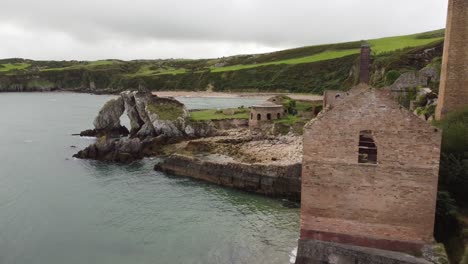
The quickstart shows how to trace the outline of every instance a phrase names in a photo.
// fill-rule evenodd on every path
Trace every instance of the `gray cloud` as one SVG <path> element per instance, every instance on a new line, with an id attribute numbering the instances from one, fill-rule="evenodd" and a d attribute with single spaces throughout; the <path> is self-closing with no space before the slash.
<path id="1" fill-rule="evenodd" d="M 442 28 L 445 24 L 447 1 L 433 0 L 331 0 L 324 1 L 310 0 L 175 0 L 171 1 L 151 0 L 16 0 L 3 3 L 0 12 L 0 57 L 25 57 L 37 59 L 88 59 L 119 58 L 123 59 L 183 57 L 195 58 L 206 57 L 215 57 L 240 53 L 263 52 L 284 48 L 316 44 L 374 38 L 395 35 L 408 34 Z"/>

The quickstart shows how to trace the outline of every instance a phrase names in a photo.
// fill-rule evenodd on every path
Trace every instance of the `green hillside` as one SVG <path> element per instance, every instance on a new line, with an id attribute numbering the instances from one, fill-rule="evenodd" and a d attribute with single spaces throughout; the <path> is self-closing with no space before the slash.
<path id="1" fill-rule="evenodd" d="M 10 89 L 11 86 L 34 90 L 38 83 L 46 83 L 57 88 L 74 89 L 85 89 L 93 84 L 97 90 L 114 91 L 136 87 L 143 85 L 154 90 L 205 90 L 209 87 L 216 91 L 280 91 L 321 93 L 325 89 L 342 89 L 354 83 L 353 69 L 362 41 L 304 47 L 263 54 L 243 55 L 211 59 L 189 60 L 180 59 L 123 61 L 117 60 L 83 61 L 36 61 L 20 59 L 10 59 L 0 60 L 0 90 Z M 435 47 L 443 42 L 444 30 L 438 30 L 418 34 L 367 40 L 372 47 L 374 60 L 380 64 L 395 64 L 395 61 L 404 60 L 404 56 L 420 48 Z M 415 65 L 400 65 L 409 70 Z M 384 80 L 377 80 L 376 85 L 384 84 Z M 394 65 L 390 66 L 399 69 L 400 66 Z M 32 84 L 31 79 L 36 80 Z"/>

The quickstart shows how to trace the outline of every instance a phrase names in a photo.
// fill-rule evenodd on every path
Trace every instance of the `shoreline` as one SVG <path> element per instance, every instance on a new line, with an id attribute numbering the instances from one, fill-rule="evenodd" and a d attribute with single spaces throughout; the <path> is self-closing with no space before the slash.
<path id="1" fill-rule="evenodd" d="M 265 100 L 273 96 L 281 95 L 285 95 L 290 97 L 295 100 L 312 101 L 322 101 L 323 99 L 322 95 L 309 94 L 305 93 L 291 93 L 259 92 L 255 92 L 251 93 L 247 92 L 239 92 L 231 93 L 223 92 L 191 91 L 153 91 L 152 93 L 158 96 L 163 97 L 190 97 L 213 98 L 233 98 L 248 97 L 265 98 Z"/>
<path id="2" fill-rule="evenodd" d="M 264 99 L 266 100 L 274 96 L 281 95 L 285 95 L 290 97 L 295 100 L 306 101 L 322 101 L 324 96 L 320 95 L 303 93 L 290 93 L 268 92 L 238 92 L 230 93 L 226 92 L 188 91 L 152 91 L 152 94 L 162 97 L 176 97 L 199 98 L 228 98 L 226 99 L 247 97 Z M 81 90 L 61 89 L 54 89 L 50 90 L 34 90 L 20 91 L 4 90 L 0 90 L 0 93 L 83 93 L 97 95 L 117 95 L 123 91 L 118 91 L 114 92 L 102 90 L 102 91 Z"/>

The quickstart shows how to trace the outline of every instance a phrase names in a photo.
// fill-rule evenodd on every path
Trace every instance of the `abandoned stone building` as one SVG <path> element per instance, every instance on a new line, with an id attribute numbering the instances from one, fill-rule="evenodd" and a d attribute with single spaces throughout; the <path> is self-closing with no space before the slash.
<path id="1" fill-rule="evenodd" d="M 263 123 L 270 123 L 274 120 L 282 118 L 285 114 L 285 111 L 282 105 L 280 105 L 267 101 L 257 105 L 253 105 L 251 108 L 249 122 L 249 127 L 254 128 L 259 127 Z"/>
<path id="2" fill-rule="evenodd" d="M 448 112 L 459 109 L 468 105 L 468 50 L 467 46 L 468 38 L 468 1 L 464 0 L 449 0 L 448 12 L 442 67 L 442 73 L 440 83 L 438 103 L 436 111 L 436 119 L 440 119 L 445 117 Z"/>
<path id="3" fill-rule="evenodd" d="M 353 257 L 340 255 L 341 250 L 348 245 L 371 249 L 421 254 L 421 250 L 425 245 L 433 242 L 433 234 L 441 140 L 441 132 L 402 107 L 391 98 L 388 91 L 371 88 L 364 83 L 349 91 L 345 98 L 330 105 L 304 128 L 304 139 L 301 210 L 301 232 L 297 263 L 421 263 L 419 262 L 390 262 L 380 261 L 361 262 L 362 258 L 380 257 L 374 250 L 370 256 L 361 251 L 353 249 Z M 331 257 L 348 259 L 350 262 L 330 262 Z"/>

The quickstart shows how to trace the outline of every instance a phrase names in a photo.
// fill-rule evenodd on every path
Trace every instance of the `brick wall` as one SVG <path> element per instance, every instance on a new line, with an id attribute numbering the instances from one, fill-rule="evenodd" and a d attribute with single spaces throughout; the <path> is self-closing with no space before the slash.
<path id="1" fill-rule="evenodd" d="M 442 66 L 442 73 L 439 91 L 439 97 L 438 106 L 436 112 L 436 118 L 441 119 L 449 112 L 459 108 L 468 104 L 468 50 L 467 46 L 468 40 L 468 0 L 450 0 L 449 4 L 444 51 Z"/>
<path id="2" fill-rule="evenodd" d="M 304 134 L 304 147 L 302 181 L 302 192 L 301 235 L 303 239 L 316 231 L 320 232 L 361 238 L 362 246 L 374 246 L 372 243 L 366 244 L 366 238 L 376 241 L 381 240 L 423 243 L 431 241 L 433 232 L 440 153 L 441 132 L 434 128 L 394 102 L 385 91 L 366 89 L 365 91 L 348 97 L 345 101 L 307 125 Z M 377 164 L 358 164 L 359 135 L 361 130 L 371 130 L 377 146 Z M 375 247 L 385 248 L 385 242 Z M 405 250 L 397 247 L 388 249 Z M 334 240 L 340 242 L 340 236 Z"/>
<path id="3" fill-rule="evenodd" d="M 370 60 L 371 52 L 370 45 L 368 44 L 363 44 L 361 48 L 360 63 L 360 83 L 362 83 L 369 84 L 370 74 L 369 67 L 370 69 Z"/>

